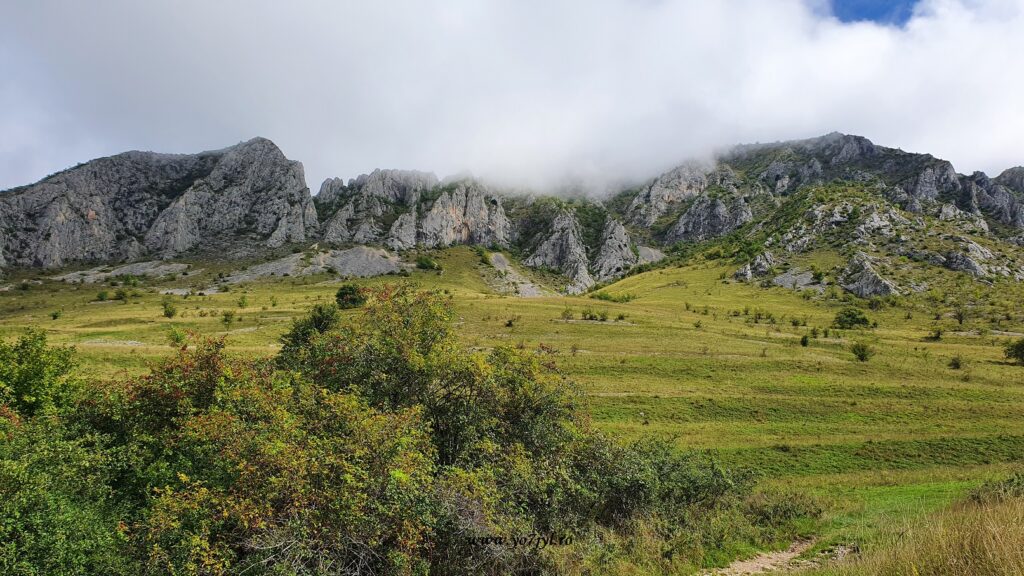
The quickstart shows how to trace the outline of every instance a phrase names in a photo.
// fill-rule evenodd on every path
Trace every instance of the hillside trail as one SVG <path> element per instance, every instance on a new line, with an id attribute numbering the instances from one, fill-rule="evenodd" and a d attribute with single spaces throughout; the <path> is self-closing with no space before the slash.
<path id="1" fill-rule="evenodd" d="M 779 573 L 799 566 L 793 561 L 813 545 L 813 540 L 799 540 L 793 542 L 787 550 L 762 553 L 748 559 L 735 561 L 725 568 L 705 573 L 708 576 L 744 576 L 762 574 Z"/>

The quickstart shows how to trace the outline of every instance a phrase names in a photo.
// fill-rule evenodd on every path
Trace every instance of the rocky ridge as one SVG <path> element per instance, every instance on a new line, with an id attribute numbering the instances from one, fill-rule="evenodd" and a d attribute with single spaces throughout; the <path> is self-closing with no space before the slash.
<path id="1" fill-rule="evenodd" d="M 822 248 L 840 252 L 847 264 L 835 270 L 835 284 L 863 297 L 901 293 L 902 288 L 879 272 L 898 258 L 967 274 L 981 280 L 1024 279 L 1024 265 L 1019 248 L 1024 239 L 1024 168 L 1012 168 L 993 178 L 980 173 L 960 176 L 946 160 L 879 146 L 860 136 L 831 134 L 807 140 L 738 146 L 709 161 L 685 163 L 605 201 L 548 198 L 511 193 L 471 178 L 441 181 L 432 173 L 404 170 L 376 170 L 345 182 L 337 177 L 324 181 L 317 196 L 310 196 L 299 163 L 287 159 L 271 141 L 257 138 L 222 150 L 186 156 L 131 152 L 82 164 L 32 185 L 0 193 L 0 267 L 63 267 L 89 263 L 129 262 L 201 252 L 221 254 L 235 250 L 254 256 L 283 245 L 303 246 L 317 241 L 339 253 L 361 245 L 401 253 L 469 244 L 506 250 L 527 266 L 555 270 L 567 277 L 567 292 L 579 293 L 621 277 L 637 267 L 664 258 L 663 252 L 727 237 L 752 247 L 749 260 L 738 262 L 737 281 L 768 277 L 792 258 Z M 279 259 L 272 270 L 332 270 L 333 264 L 310 264 L 295 255 Z M 771 279 L 779 285 L 811 286 L 806 270 L 790 269 Z M 316 259 L 334 260 L 319 249 Z"/>
<path id="2" fill-rule="evenodd" d="M 301 164 L 287 159 L 271 141 L 258 138 L 221 150 L 191 155 L 173 155 L 142 152 L 130 152 L 85 163 L 46 178 L 37 183 L 0 194 L 0 265 L 55 268 L 75 263 L 131 261 L 148 256 L 167 257 L 202 248 L 222 249 L 225 244 L 243 245 L 249 243 L 272 248 L 317 237 L 318 219 L 306 185 Z"/>

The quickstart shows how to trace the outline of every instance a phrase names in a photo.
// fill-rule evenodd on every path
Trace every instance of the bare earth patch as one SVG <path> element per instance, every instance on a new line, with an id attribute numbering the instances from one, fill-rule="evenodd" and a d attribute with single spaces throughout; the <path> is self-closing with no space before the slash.
<path id="1" fill-rule="evenodd" d="M 539 286 L 533 283 L 513 268 L 508 260 L 503 254 L 495 252 L 490 255 L 490 261 L 495 269 L 502 277 L 503 286 L 502 291 L 522 297 L 539 297 L 545 295 L 545 291 Z"/>
<path id="2" fill-rule="evenodd" d="M 787 550 L 781 551 L 761 553 L 754 557 L 749 559 L 735 561 L 726 568 L 708 573 L 715 576 L 742 576 L 778 572 L 797 567 L 795 559 L 809 549 L 813 544 L 813 540 L 801 540 L 793 542 Z"/>

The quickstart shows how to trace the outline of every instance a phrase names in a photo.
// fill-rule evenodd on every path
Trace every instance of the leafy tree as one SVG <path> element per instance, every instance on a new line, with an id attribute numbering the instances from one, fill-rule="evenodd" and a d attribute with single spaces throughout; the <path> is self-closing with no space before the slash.
<path id="1" fill-rule="evenodd" d="M 340 309 L 350 309 L 362 307 L 366 302 L 366 297 L 362 290 L 357 286 L 353 284 L 343 284 L 336 293 L 335 298 L 337 304 Z"/>
<path id="2" fill-rule="evenodd" d="M 73 384 L 70 374 L 73 368 L 73 349 L 69 347 L 50 347 L 44 332 L 33 329 L 28 331 L 12 344 L 0 341 L 0 405 L 6 404 L 23 416 L 31 416 L 45 409 L 64 406 L 71 397 Z"/>

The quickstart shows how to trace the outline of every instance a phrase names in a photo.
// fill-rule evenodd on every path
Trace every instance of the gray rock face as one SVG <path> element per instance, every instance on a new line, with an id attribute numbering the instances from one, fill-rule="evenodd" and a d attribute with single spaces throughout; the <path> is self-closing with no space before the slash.
<path id="1" fill-rule="evenodd" d="M 413 211 L 400 215 L 391 226 L 386 244 L 391 248 L 399 251 L 413 248 L 416 244 L 416 213 L 414 208 Z"/>
<path id="2" fill-rule="evenodd" d="M 956 172 L 950 162 L 939 162 L 935 165 L 926 167 L 905 190 L 916 200 L 936 200 L 943 194 L 955 195 L 962 189 Z"/>
<path id="3" fill-rule="evenodd" d="M 336 245 L 348 243 L 369 244 L 383 244 L 395 250 L 410 249 L 417 245 L 435 248 L 463 244 L 509 246 L 513 233 L 513 226 L 505 213 L 501 199 L 491 193 L 480 183 L 470 180 L 459 181 L 432 201 L 422 195 L 439 185 L 434 175 L 420 172 L 392 170 L 375 170 L 371 175 L 364 175 L 342 187 L 337 178 L 325 181 L 316 202 L 323 212 L 334 211 L 323 227 L 323 241 Z"/>
<path id="4" fill-rule="evenodd" d="M 666 258 L 666 254 L 658 249 L 646 246 L 637 246 L 638 258 L 638 264 L 656 263 Z"/>
<path id="5" fill-rule="evenodd" d="M 895 236 L 897 229 L 911 224 L 908 220 L 894 210 L 890 209 L 886 210 L 875 210 L 868 214 L 855 230 L 857 237 L 863 239 L 874 237 L 878 237 L 886 239 Z"/>
<path id="6" fill-rule="evenodd" d="M 812 289 L 817 289 L 819 292 L 824 291 L 824 285 L 815 281 L 812 271 L 792 269 L 772 278 L 772 283 L 778 286 L 795 290 Z"/>
<path id="7" fill-rule="evenodd" d="M 773 255 L 770 251 L 765 251 L 754 258 L 750 263 L 746 264 L 737 271 L 734 276 L 737 280 L 746 281 L 751 281 L 755 278 L 768 275 L 776 265 L 777 263 Z"/>
<path id="8" fill-rule="evenodd" d="M 100 267 L 87 270 L 74 272 L 54 277 L 53 279 L 70 283 L 92 283 L 103 282 L 111 278 L 116 278 L 120 276 L 129 276 L 157 278 L 170 275 L 179 276 L 189 268 L 188 264 L 157 261 L 148 261 L 129 264 L 116 267 Z"/>
<path id="9" fill-rule="evenodd" d="M 435 175 L 423 172 L 403 170 L 384 170 L 378 169 L 368 175 L 364 174 L 345 185 L 339 177 L 325 180 L 315 200 L 322 210 L 331 214 L 323 227 L 322 239 L 328 244 L 339 245 L 351 243 L 364 244 L 384 244 L 406 248 L 413 246 L 405 241 L 407 236 L 395 237 L 393 233 L 407 234 L 408 218 L 402 219 L 398 229 L 391 229 L 384 238 L 385 216 L 398 212 L 405 213 L 410 206 L 414 209 L 422 194 L 436 186 L 438 182 Z"/>
<path id="10" fill-rule="evenodd" d="M 132 260 L 150 253 L 165 257 L 198 248 L 215 247 L 225 243 L 277 246 L 285 242 L 301 242 L 317 232 L 317 214 L 306 188 L 301 163 L 289 161 L 271 141 L 258 138 L 222 150 L 191 155 L 174 155 L 132 152 L 95 160 L 49 177 L 36 184 L 0 194 L 0 221 L 5 222 L 2 259 L 11 265 L 57 267 L 75 262 Z"/>
<path id="11" fill-rule="evenodd" d="M 419 225 L 417 240 L 419 244 L 429 247 L 445 247 L 458 244 L 494 245 L 505 247 L 509 245 L 512 225 L 505 213 L 500 199 L 487 193 L 486 189 L 478 183 L 465 181 L 458 184 L 453 192 L 443 192 L 423 215 Z"/>
<path id="12" fill-rule="evenodd" d="M 361 175 L 350 183 L 348 188 L 357 191 L 364 196 L 374 197 L 393 203 L 409 206 L 413 206 L 419 201 L 420 195 L 438 185 L 438 180 L 435 174 L 409 170 L 386 170 L 378 169 L 367 175 Z"/>
<path id="13" fill-rule="evenodd" d="M 731 206 L 726 204 L 722 199 L 705 196 L 698 197 L 687 211 L 683 214 L 666 235 L 666 241 L 670 243 L 679 241 L 696 242 L 707 240 L 725 235 L 753 219 L 753 215 L 748 205 L 741 199 L 736 199 Z"/>
<path id="14" fill-rule="evenodd" d="M 990 179 L 982 173 L 976 173 L 971 176 L 967 185 L 976 206 L 984 213 L 1001 223 L 1019 229 L 1024 229 L 1024 168 L 1019 167 L 1008 169 L 994 179 Z"/>
<path id="15" fill-rule="evenodd" d="M 965 272 L 976 277 L 984 277 L 987 273 L 986 268 L 974 259 L 966 254 L 958 252 L 948 252 L 945 256 L 944 265 L 951 270 Z"/>
<path id="16" fill-rule="evenodd" d="M 708 186 L 708 176 L 712 170 L 710 166 L 699 163 L 686 163 L 660 176 L 635 196 L 627 211 L 633 224 L 649 227 L 674 204 L 702 194 Z"/>
<path id="17" fill-rule="evenodd" d="M 570 284 L 565 290 L 571 294 L 578 294 L 584 292 L 596 283 L 588 271 L 588 260 L 585 246 L 582 241 L 579 223 L 571 212 L 561 212 L 554 220 L 550 235 L 523 263 L 532 267 L 544 267 L 557 270 L 569 278 Z"/>
<path id="18" fill-rule="evenodd" d="M 297 253 L 275 260 L 256 265 L 228 276 L 225 281 L 229 283 L 249 282 L 268 277 L 303 276 L 321 273 L 334 272 L 341 276 L 358 277 L 373 277 L 398 272 L 405 267 L 397 257 L 382 249 L 363 246 L 357 246 L 346 250 L 331 250 L 319 251 L 313 254 Z"/>
<path id="19" fill-rule="evenodd" d="M 602 235 L 601 247 L 593 265 L 593 271 L 598 281 L 602 282 L 622 276 L 631 268 L 637 264 L 638 254 L 634 252 L 628 233 L 621 223 L 614 219 L 610 219 L 606 222 Z"/>
<path id="20" fill-rule="evenodd" d="M 859 251 L 848 263 L 841 276 L 840 285 L 848 291 L 862 298 L 877 296 L 885 296 L 899 293 L 898 287 L 894 284 L 880 275 L 873 266 L 870 257 Z"/>

